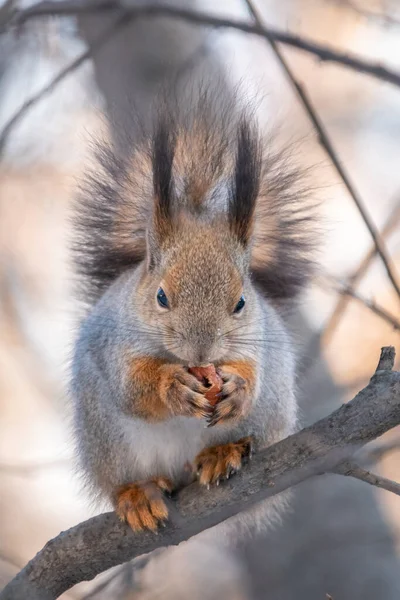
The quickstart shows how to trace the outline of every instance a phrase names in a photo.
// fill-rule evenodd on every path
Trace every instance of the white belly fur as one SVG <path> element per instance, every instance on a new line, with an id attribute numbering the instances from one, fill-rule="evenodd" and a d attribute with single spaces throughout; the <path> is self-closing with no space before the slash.
<path id="1" fill-rule="evenodd" d="M 166 422 L 160 423 L 152 423 L 124 418 L 123 423 L 124 438 L 127 443 L 130 458 L 127 462 L 132 465 L 132 479 L 136 480 L 156 476 L 164 476 L 175 479 L 183 475 L 185 465 L 188 461 L 192 463 L 197 454 L 204 446 L 205 421 L 183 417 L 177 417 Z"/>

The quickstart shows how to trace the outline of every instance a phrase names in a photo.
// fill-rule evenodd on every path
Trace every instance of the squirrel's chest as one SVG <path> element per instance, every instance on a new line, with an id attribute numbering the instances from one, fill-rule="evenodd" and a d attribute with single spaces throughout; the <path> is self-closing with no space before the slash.
<path id="1" fill-rule="evenodd" d="M 158 475 L 176 479 L 182 476 L 187 462 L 192 463 L 198 452 L 204 448 L 205 442 L 203 432 L 205 431 L 203 422 L 193 419 L 182 417 L 178 417 L 162 423 L 148 423 L 144 421 L 132 420 L 127 421 L 124 428 L 129 457 L 128 463 L 132 466 L 132 475 L 134 479 L 146 478 Z"/>

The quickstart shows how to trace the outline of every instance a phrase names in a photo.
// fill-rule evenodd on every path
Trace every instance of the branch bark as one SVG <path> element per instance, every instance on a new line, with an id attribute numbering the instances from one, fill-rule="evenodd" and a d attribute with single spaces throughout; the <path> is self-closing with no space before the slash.
<path id="1" fill-rule="evenodd" d="M 61 0 L 57 2 L 44 1 L 20 11 L 14 11 L 11 18 L 0 23 L 0 34 L 12 24 L 22 24 L 34 18 L 50 16 L 68 16 L 99 13 L 104 12 L 117 13 L 122 10 L 127 10 L 132 17 L 145 17 L 160 16 L 177 19 L 199 25 L 206 25 L 216 28 L 229 28 L 255 35 L 281 43 L 312 55 L 325 62 L 332 62 L 397 86 L 400 86 L 400 73 L 391 70 L 378 63 L 374 63 L 352 54 L 340 51 L 293 34 L 283 32 L 273 28 L 250 24 L 245 21 L 216 17 L 203 12 L 180 8 L 172 6 L 150 5 L 135 7 L 124 7 L 116 0 L 91 0 L 83 3 L 79 0 Z"/>
<path id="2" fill-rule="evenodd" d="M 249 465 L 234 477 L 211 491 L 194 483 L 180 491 L 175 501 L 170 503 L 170 522 L 157 536 L 149 532 L 136 535 L 112 513 L 105 513 L 82 523 L 51 540 L 6 587 L 0 595 L 0 600 L 26 600 L 34 595 L 45 600 L 52 600 L 78 582 L 91 579 L 105 570 L 160 547 L 177 544 L 226 519 L 315 475 L 334 472 L 354 454 L 359 448 L 400 424 L 400 373 L 391 371 L 394 364 L 394 347 L 383 348 L 377 370 L 367 386 L 352 400 L 325 418 L 257 454 Z"/>
<path id="3" fill-rule="evenodd" d="M 358 479 L 376 487 L 389 491 L 400 496 L 400 484 L 394 481 L 364 469 L 357 464 L 350 461 L 339 467 L 336 471 L 339 474 L 352 477 Z"/>

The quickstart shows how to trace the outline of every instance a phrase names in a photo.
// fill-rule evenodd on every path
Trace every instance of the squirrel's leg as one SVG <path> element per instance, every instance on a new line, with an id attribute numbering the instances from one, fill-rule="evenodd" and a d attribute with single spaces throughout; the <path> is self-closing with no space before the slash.
<path id="1" fill-rule="evenodd" d="M 210 406 L 204 395 L 206 388 L 180 364 L 170 364 L 158 358 L 139 356 L 129 360 L 129 368 L 128 387 L 126 391 L 127 404 L 125 410 L 138 418 L 151 423 L 163 422 L 177 415 L 201 418 L 207 416 Z M 158 525 L 168 518 L 168 511 L 163 496 L 165 492 L 172 492 L 172 483 L 164 477 L 159 477 L 143 481 L 135 481 L 117 488 L 114 493 L 114 504 L 117 515 L 131 526 L 134 531 L 145 529 L 156 530 Z"/>
<path id="2" fill-rule="evenodd" d="M 157 477 L 149 481 L 141 482 L 136 482 L 122 486 L 116 490 L 114 502 L 117 515 L 122 520 L 128 523 L 134 531 L 138 531 L 146 529 L 156 531 L 158 525 L 167 519 L 168 515 L 168 510 L 165 502 L 162 496 L 166 493 L 170 494 L 173 490 L 173 485 L 167 478 Z"/>
<path id="3" fill-rule="evenodd" d="M 246 437 L 234 442 L 220 445 L 216 445 L 205 449 L 199 453 L 195 460 L 194 466 L 197 472 L 199 483 L 203 485 L 218 484 L 223 479 L 229 479 L 229 477 L 241 469 L 244 460 L 251 457 L 253 445 L 253 441 L 251 437 Z"/>
<path id="4" fill-rule="evenodd" d="M 252 408 L 255 395 L 256 383 L 256 364 L 249 359 L 227 363 L 219 367 L 218 371 L 223 381 L 222 391 L 217 395 L 220 399 L 216 405 L 209 420 L 209 427 L 213 427 L 223 423 L 237 423 L 248 415 Z M 228 478 L 242 467 L 243 460 L 251 456 L 253 444 L 251 437 L 245 437 L 237 441 L 205 448 L 195 459 L 195 467 L 200 483 L 207 486 L 214 483 L 218 485 L 220 480 Z"/>

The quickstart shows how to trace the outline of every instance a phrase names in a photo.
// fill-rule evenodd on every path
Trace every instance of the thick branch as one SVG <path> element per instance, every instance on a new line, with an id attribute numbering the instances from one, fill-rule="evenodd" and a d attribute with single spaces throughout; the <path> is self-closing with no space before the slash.
<path id="1" fill-rule="evenodd" d="M 174 545 L 248 508 L 297 484 L 314 475 L 332 472 L 352 456 L 355 451 L 368 442 L 373 440 L 400 423 L 400 373 L 391 371 L 394 361 L 394 348 L 384 348 L 377 370 L 366 388 L 361 391 L 352 401 L 344 405 L 327 417 L 263 451 L 256 455 L 251 463 L 233 478 L 211 491 L 195 483 L 183 489 L 170 507 L 170 523 L 156 536 L 149 532 L 135 534 L 112 513 L 103 514 L 84 522 L 51 540 L 0 594 L 0 600 L 25 600 L 28 596 L 27 590 L 35 592 L 47 600 L 54 599 L 73 585 L 83 580 L 91 579 L 102 571 L 162 546 Z"/>
<path id="2" fill-rule="evenodd" d="M 400 87 L 400 74 L 384 67 L 378 63 L 373 63 L 355 55 L 339 51 L 293 34 L 283 32 L 273 28 L 250 24 L 244 21 L 212 16 L 207 13 L 167 5 L 149 5 L 137 7 L 123 7 L 115 0 L 102 0 L 82 2 L 78 0 L 60 0 L 59 2 L 43 1 L 24 10 L 14 12 L 13 18 L 0 24 L 0 33 L 6 29 L 11 23 L 22 24 L 34 18 L 49 16 L 69 16 L 102 12 L 117 12 L 121 10 L 127 10 L 131 16 L 139 17 L 158 16 L 173 18 L 200 25 L 206 25 L 217 28 L 229 28 L 273 40 L 313 55 L 322 61 L 335 63 L 347 68 L 366 74 Z"/>

